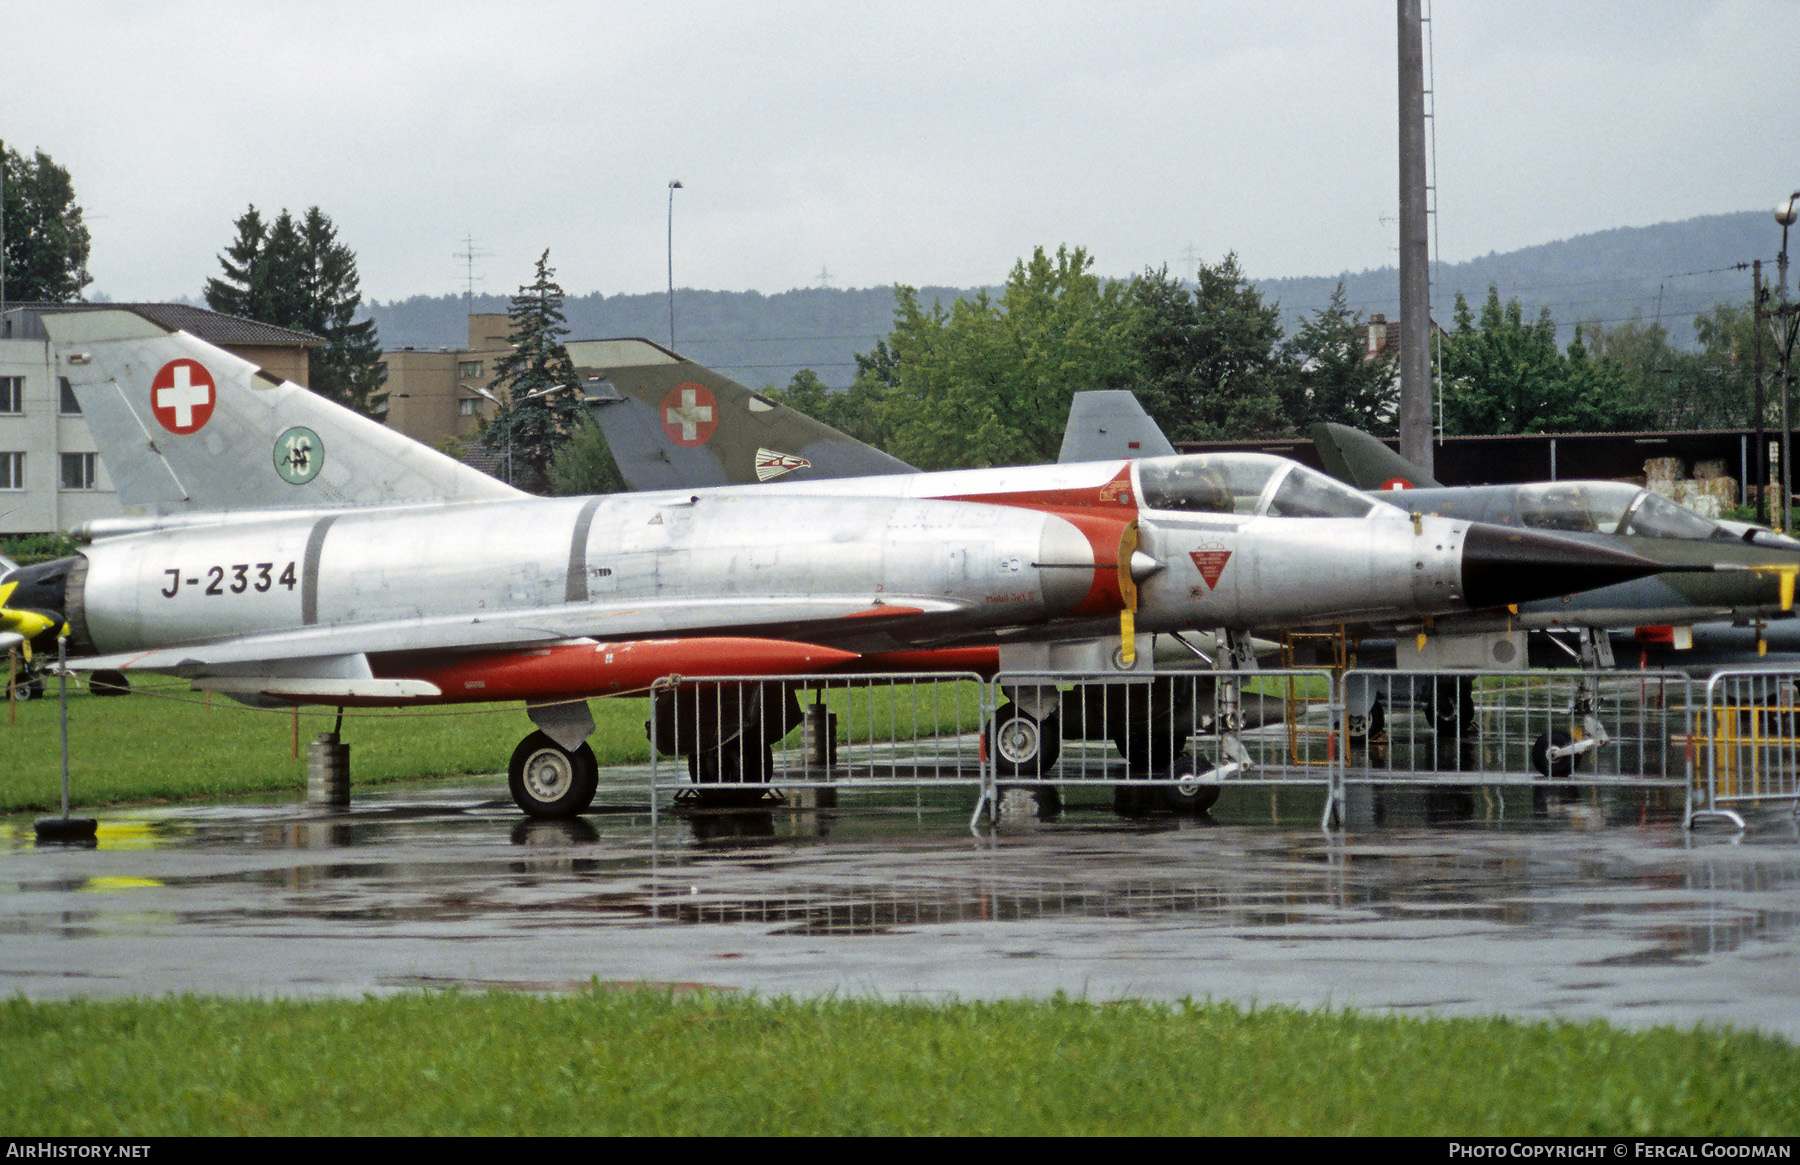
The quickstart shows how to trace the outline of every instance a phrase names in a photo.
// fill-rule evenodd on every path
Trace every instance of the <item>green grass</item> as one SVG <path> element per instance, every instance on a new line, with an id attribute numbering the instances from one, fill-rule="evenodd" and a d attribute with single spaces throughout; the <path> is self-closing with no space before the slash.
<path id="1" fill-rule="evenodd" d="M 1800 1130 L 1800 1050 L 1772 1037 L 1705 1031 L 1623 1031 L 1599 1022 L 1532 1024 L 1503 1019 L 1408 1019 L 1211 1004 L 1092 1004 L 1067 1000 L 937 1004 L 747 998 L 721 994 L 599 989 L 564 998 L 493 994 L 407 995 L 350 1002 L 230 1001 L 189 997 L 150 1001 L 0 1004 L 0 1126 L 13 1136 L 644 1134 L 791 1134 L 1652 1135 L 1793 1135 Z"/>
<path id="2" fill-rule="evenodd" d="M 73 688 L 70 700 L 71 805 L 84 808 L 155 800 L 217 797 L 302 790 L 306 782 L 306 743 L 333 727 L 334 710 L 307 707 L 298 716 L 298 757 L 294 753 L 294 713 L 251 709 L 228 699 L 190 692 L 184 682 L 152 677 L 135 679 L 132 696 L 97 699 Z M 519 703 L 394 710 L 350 710 L 341 735 L 350 746 L 353 782 L 360 786 L 442 775 L 501 773 L 518 741 L 533 729 Z M 980 686 L 962 683 L 829 690 L 824 702 L 839 715 L 838 740 L 848 743 L 974 730 L 980 723 Z M 0 708 L 0 812 L 49 811 L 60 806 L 60 754 L 56 681 L 51 678 L 44 699 Z M 648 759 L 648 698 L 609 698 L 589 701 L 597 726 L 590 742 L 601 764 L 642 762 Z M 798 728 L 785 741 L 797 746 Z"/>
<path id="3" fill-rule="evenodd" d="M 291 713 L 254 710 L 224 698 L 191 693 L 182 682 L 138 680 L 129 698 L 70 697 L 71 803 L 84 807 L 164 799 L 201 798 L 299 790 L 305 785 L 307 741 L 333 727 L 333 709 L 302 709 L 299 715 L 299 757 L 293 757 L 294 718 Z M 503 772 L 514 745 L 532 728 L 519 704 L 396 711 L 350 710 L 341 735 L 351 746 L 353 782 L 364 785 L 442 775 Z M 60 804 L 60 750 L 55 679 L 51 679 L 44 699 L 0 709 L 0 811 L 49 810 Z M 647 699 L 593 700 L 597 729 L 591 742 L 602 764 L 643 760 L 648 751 L 643 725 L 648 716 Z"/>

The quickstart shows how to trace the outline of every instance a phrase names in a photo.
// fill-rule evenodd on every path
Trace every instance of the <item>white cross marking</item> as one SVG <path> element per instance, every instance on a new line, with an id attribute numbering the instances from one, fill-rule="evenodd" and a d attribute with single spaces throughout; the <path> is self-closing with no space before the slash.
<path id="1" fill-rule="evenodd" d="M 175 367 L 173 374 L 174 382 L 171 386 L 160 388 L 157 393 L 157 404 L 159 408 L 173 410 L 176 415 L 176 427 L 182 430 L 193 426 L 193 409 L 198 406 L 209 404 L 212 398 L 212 389 L 210 384 L 196 384 L 191 381 L 191 368 L 183 363 Z"/>
<path id="2" fill-rule="evenodd" d="M 682 395 L 682 402 L 679 407 L 666 409 L 666 423 L 671 424 L 680 424 L 682 431 L 682 439 L 692 441 L 698 438 L 698 425 L 712 421 L 712 407 L 698 404 L 696 391 L 692 389 L 684 389 Z"/>

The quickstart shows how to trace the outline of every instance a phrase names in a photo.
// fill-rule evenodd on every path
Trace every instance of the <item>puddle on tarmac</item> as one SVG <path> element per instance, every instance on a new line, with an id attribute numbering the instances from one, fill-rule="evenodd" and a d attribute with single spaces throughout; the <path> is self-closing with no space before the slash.
<path id="1" fill-rule="evenodd" d="M 1685 971 L 1739 950 L 1800 951 L 1800 846 L 1791 817 L 1764 815 L 1746 837 L 1686 835 L 1663 793 L 1610 790 L 1570 811 L 1505 808 L 1478 794 L 1459 798 L 1459 816 L 1437 803 L 1397 797 L 1335 836 L 1319 831 L 1317 797 L 1253 790 L 1209 821 L 1169 817 L 1117 818 L 1107 805 L 1075 803 L 1054 820 L 972 834 L 964 790 L 929 797 L 907 792 L 827 811 L 661 814 L 616 795 L 617 810 L 566 822 L 525 821 L 487 785 L 449 783 L 366 792 L 353 810 L 334 814 L 278 803 L 106 812 L 96 850 L 42 850 L 0 826 L 0 974 L 26 992 L 77 993 L 82 958 L 98 958 L 96 974 L 153 939 L 160 959 L 181 963 L 181 983 L 237 975 L 246 989 L 334 981 L 328 960 L 397 961 L 368 980 L 383 989 L 449 985 L 554 992 L 588 979 L 533 966 L 528 952 L 606 950 L 608 957 L 687 934 L 726 944 L 753 936 L 766 958 L 821 959 L 809 942 L 868 938 L 877 946 L 831 948 L 838 959 L 928 957 L 940 942 L 978 932 L 1010 966 L 1056 967 L 1121 938 L 1195 965 L 1220 950 L 1313 960 L 1324 978 L 1388 963 L 1519 959 L 1568 999 L 1620 990 L 1592 973 Z M 714 982 L 709 965 L 730 953 L 710 953 L 708 966 L 650 965 L 646 981 Z M 523 961 L 482 976 L 414 962 Z M 1431 1006 L 1464 997 L 1440 984 L 1394 1006 Z M 281 960 L 327 963 L 304 972 L 270 967 Z M 133 982 L 134 969 L 113 967 L 113 978 Z"/>

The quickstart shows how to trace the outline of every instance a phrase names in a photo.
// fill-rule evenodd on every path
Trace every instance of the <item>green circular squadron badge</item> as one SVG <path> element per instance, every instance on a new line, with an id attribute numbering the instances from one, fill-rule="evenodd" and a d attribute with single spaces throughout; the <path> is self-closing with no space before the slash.
<path id="1" fill-rule="evenodd" d="M 323 443 L 315 432 L 306 427 L 296 426 L 286 430 L 277 439 L 274 446 L 274 465 L 279 475 L 292 485 L 304 485 L 316 477 L 323 466 L 325 454 Z"/>

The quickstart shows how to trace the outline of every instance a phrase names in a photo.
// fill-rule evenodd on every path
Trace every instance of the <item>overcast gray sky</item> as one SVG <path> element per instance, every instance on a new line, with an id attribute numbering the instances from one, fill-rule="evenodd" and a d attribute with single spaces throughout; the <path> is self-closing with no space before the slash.
<path id="1" fill-rule="evenodd" d="M 0 1 L 7 51 L 0 137 L 17 150 L 43 149 L 71 172 L 93 236 L 91 292 L 129 301 L 199 294 L 243 209 L 323 208 L 358 255 L 364 294 L 383 299 L 463 290 L 465 236 L 473 239 L 478 292 L 511 293 L 545 248 L 569 293 L 653 291 L 664 287 L 669 180 L 681 179 L 672 214 L 677 285 L 772 292 L 816 284 L 826 268 L 834 286 L 993 284 L 1036 245 L 1083 244 L 1110 276 L 1236 252 L 1252 277 L 1326 274 L 1392 264 L 1396 253 L 1396 20 L 1394 0 L 868 3 L 706 0 L 639 2 L 30 2 Z M 1456 260 L 1602 229 L 1772 206 L 1800 182 L 1800 0 L 1430 1 L 1442 258 Z"/>

